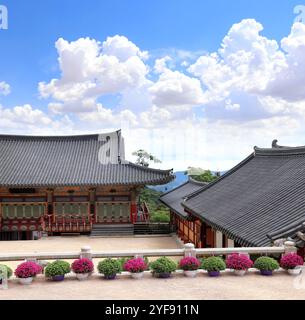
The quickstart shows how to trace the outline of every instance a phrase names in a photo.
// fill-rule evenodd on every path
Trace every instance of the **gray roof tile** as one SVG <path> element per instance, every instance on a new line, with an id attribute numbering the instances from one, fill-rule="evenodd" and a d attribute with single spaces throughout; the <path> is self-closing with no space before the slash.
<path id="1" fill-rule="evenodd" d="M 160 201 L 162 202 L 176 213 L 183 217 L 187 217 L 187 214 L 181 204 L 181 203 L 186 196 L 202 188 L 206 183 L 199 182 L 189 178 L 189 180 L 185 183 L 170 191 L 164 194 L 160 197 Z"/>
<path id="2" fill-rule="evenodd" d="M 305 147 L 290 148 L 277 146 L 271 149 L 262 149 L 255 147 L 254 153 L 238 165 L 214 182 L 191 195 L 183 202 L 183 206 L 234 240 L 245 246 L 259 246 L 270 245 L 270 240 L 266 235 L 280 230 L 290 224 L 298 223 L 305 218 Z"/>
<path id="3" fill-rule="evenodd" d="M 174 177 L 171 170 L 160 170 L 142 167 L 125 160 L 124 149 L 124 141 L 119 131 L 107 134 L 76 136 L 45 137 L 0 135 L 0 186 L 15 187 L 39 187 L 46 186 L 50 187 L 61 186 L 81 186 L 149 184 L 163 184 L 171 181 Z"/>

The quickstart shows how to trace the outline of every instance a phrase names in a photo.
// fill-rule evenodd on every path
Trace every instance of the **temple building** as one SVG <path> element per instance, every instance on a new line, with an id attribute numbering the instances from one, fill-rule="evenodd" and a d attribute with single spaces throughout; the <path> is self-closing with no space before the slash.
<path id="1" fill-rule="evenodd" d="M 138 201 L 139 192 L 146 185 L 157 185 L 169 183 L 174 177 L 172 170 L 159 170 L 140 166 L 125 160 L 124 141 L 120 130 L 108 134 L 73 136 L 30 136 L 0 135 L 0 239 L 5 240 L 30 239 L 39 238 L 42 234 L 55 235 L 69 233 L 89 234 L 101 226 L 112 225 L 132 225 L 140 221 L 148 221 L 148 208 Z"/>
<path id="2" fill-rule="evenodd" d="M 199 188 L 195 186 L 190 192 L 186 186 L 179 187 L 162 196 L 161 200 L 171 209 L 172 221 L 179 236 L 186 242 L 192 242 L 199 247 L 229 247 L 252 246 L 250 247 L 277 245 L 286 239 L 293 239 L 300 249 L 304 247 L 305 241 L 305 147 L 288 147 L 278 146 L 276 139 L 272 144 L 272 148 L 261 148 L 255 147 L 253 153 L 232 169 L 227 172 L 215 181 Z"/>

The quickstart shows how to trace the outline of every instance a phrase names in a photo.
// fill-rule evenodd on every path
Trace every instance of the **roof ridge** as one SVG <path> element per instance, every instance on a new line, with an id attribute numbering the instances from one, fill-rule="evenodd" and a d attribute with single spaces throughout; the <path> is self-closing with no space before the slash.
<path id="1" fill-rule="evenodd" d="M 290 155 L 296 155 L 305 154 L 305 146 L 291 147 L 271 148 L 262 148 L 255 146 L 254 149 L 255 155 L 262 156 L 271 156 Z"/>
<path id="2" fill-rule="evenodd" d="M 162 197 L 167 195 L 170 194 L 170 193 L 175 191 L 181 188 L 189 183 L 189 181 L 187 181 L 183 183 L 173 189 L 166 192 L 161 195 L 160 198 L 162 198 Z"/>
<path id="3" fill-rule="evenodd" d="M 92 139 L 98 139 L 99 136 L 103 135 L 107 135 L 114 134 L 120 132 L 120 130 L 116 130 L 116 131 L 102 133 L 86 134 L 66 135 L 27 135 L 7 134 L 0 134 L 0 140 L 80 140 L 85 139 L 83 140 Z"/>
<path id="4" fill-rule="evenodd" d="M 199 181 L 195 179 L 190 176 L 188 176 L 189 181 L 188 179 L 188 181 L 194 184 L 199 185 L 205 186 L 205 185 L 209 184 L 208 182 L 200 181 Z"/>
<path id="5" fill-rule="evenodd" d="M 278 140 L 276 139 L 272 141 L 272 147 L 270 148 L 262 148 L 255 146 L 254 149 L 255 155 L 261 155 L 266 156 L 270 155 L 274 156 L 283 155 L 294 155 L 305 154 L 305 146 L 297 146 L 293 147 L 289 146 L 282 146 L 278 145 Z"/>
<path id="6" fill-rule="evenodd" d="M 173 174 L 173 169 L 169 169 L 165 170 L 163 169 L 159 169 L 147 167 L 142 166 L 129 161 L 124 162 L 126 163 L 122 163 L 122 165 L 130 165 L 143 170 L 146 171 L 148 170 L 149 171 L 157 172 L 170 173 L 172 172 Z"/>

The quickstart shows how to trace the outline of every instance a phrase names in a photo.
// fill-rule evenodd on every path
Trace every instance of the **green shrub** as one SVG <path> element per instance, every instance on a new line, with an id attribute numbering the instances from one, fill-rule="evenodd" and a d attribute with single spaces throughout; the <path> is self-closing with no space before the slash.
<path id="1" fill-rule="evenodd" d="M 111 276 L 121 272 L 122 271 L 122 267 L 121 263 L 118 259 L 114 259 L 108 258 L 107 259 L 100 261 L 97 268 L 99 272 L 100 273 L 105 275 L 106 276 Z"/>
<path id="2" fill-rule="evenodd" d="M 151 262 L 150 265 L 151 270 L 155 273 L 169 273 L 174 272 L 177 268 L 177 263 L 170 259 L 166 257 L 162 257 L 160 258 L 159 258 L 155 261 Z"/>
<path id="3" fill-rule="evenodd" d="M 163 211 L 158 211 L 154 212 L 151 216 L 151 221 L 153 222 L 157 222 L 166 223 L 170 222 L 170 217 L 168 213 Z"/>
<path id="4" fill-rule="evenodd" d="M 265 257 L 264 255 L 260 254 L 252 254 L 251 253 L 250 258 L 252 261 L 256 261 L 257 259 L 261 257 Z M 281 254 L 279 254 L 273 253 L 275 254 L 270 254 L 269 257 L 273 258 L 277 261 L 280 262 L 281 256 Z"/>
<path id="5" fill-rule="evenodd" d="M 265 256 L 264 256 L 257 259 L 256 260 L 254 264 L 254 268 L 256 268 L 259 270 L 266 270 L 271 271 L 275 270 L 279 268 L 279 263 L 273 258 Z"/>
<path id="6" fill-rule="evenodd" d="M 212 271 L 219 271 L 224 270 L 226 269 L 226 265 L 223 259 L 219 257 L 212 256 L 202 260 L 202 264 L 201 265 L 202 269 L 203 269 L 209 272 Z"/>
<path id="7" fill-rule="evenodd" d="M 2 268 L 5 268 L 7 273 L 7 278 L 10 278 L 12 276 L 13 272 L 11 268 L 6 265 L 2 264 L 0 264 L 0 273 L 2 273 Z"/>
<path id="8" fill-rule="evenodd" d="M 61 260 L 57 260 L 53 262 L 48 264 L 45 268 L 45 276 L 49 278 L 49 277 L 53 277 L 59 275 L 64 275 L 70 272 L 71 270 L 70 264 L 68 262 Z"/>

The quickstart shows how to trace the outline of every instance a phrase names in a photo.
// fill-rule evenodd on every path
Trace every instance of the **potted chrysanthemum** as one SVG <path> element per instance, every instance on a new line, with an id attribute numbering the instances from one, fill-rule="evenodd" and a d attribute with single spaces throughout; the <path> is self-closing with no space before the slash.
<path id="1" fill-rule="evenodd" d="M 179 262 L 179 267 L 184 271 L 184 275 L 187 277 L 195 277 L 199 268 L 201 263 L 200 260 L 195 257 L 183 257 Z"/>
<path id="2" fill-rule="evenodd" d="M 131 273 L 131 277 L 135 279 L 139 279 L 143 277 L 144 273 L 144 272 L 147 268 L 147 264 L 145 262 L 143 258 L 140 257 L 138 258 L 131 259 L 124 263 L 123 268 L 124 270 L 129 272 Z"/>
<path id="3" fill-rule="evenodd" d="M 280 261 L 280 265 L 283 269 L 287 270 L 288 273 L 292 275 L 296 275 L 300 274 L 301 270 L 301 268 L 300 268 L 304 263 L 304 262 L 303 258 L 295 253 L 291 253 L 283 255 Z"/>
<path id="4" fill-rule="evenodd" d="M 42 271 L 42 270 L 41 266 L 34 262 L 27 261 L 18 265 L 15 271 L 15 274 L 21 284 L 26 285 L 32 283 L 34 277 Z"/>
<path id="5" fill-rule="evenodd" d="M 273 258 L 265 256 L 261 257 L 260 257 L 255 260 L 254 267 L 258 269 L 262 275 L 267 276 L 271 276 L 273 273 L 273 271 L 279 268 L 279 263 Z"/>
<path id="6" fill-rule="evenodd" d="M 226 260 L 226 265 L 228 269 L 234 270 L 234 273 L 239 276 L 243 276 L 248 270 L 250 268 L 253 266 L 253 262 L 247 255 L 243 254 L 234 253 L 234 254 L 229 255 Z"/>
<path id="7" fill-rule="evenodd" d="M 107 258 L 107 259 L 100 261 L 97 268 L 99 272 L 99 273 L 103 274 L 105 279 L 110 280 L 115 279 L 117 274 L 120 273 L 121 273 L 121 262 L 116 259 Z"/>
<path id="8" fill-rule="evenodd" d="M 176 270 L 177 266 L 176 262 L 166 257 L 161 257 L 151 263 L 150 265 L 151 271 L 152 269 L 153 276 L 160 278 L 167 278 L 171 277 L 172 272 L 173 272 Z"/>
<path id="9" fill-rule="evenodd" d="M 93 263 L 90 259 L 86 258 L 82 258 L 74 261 L 71 266 L 72 270 L 76 275 L 76 278 L 79 280 L 83 280 L 87 279 L 89 275 L 93 272 L 94 268 L 94 264 Z"/>
<path id="10" fill-rule="evenodd" d="M 65 275 L 69 273 L 71 270 L 70 264 L 68 262 L 60 260 L 57 260 L 53 262 L 48 264 L 45 269 L 45 274 L 46 278 L 52 279 L 54 281 L 63 281 L 65 277 Z"/>
<path id="11" fill-rule="evenodd" d="M 11 268 L 6 265 L 2 264 L 0 264 L 0 276 L 1 274 L 0 281 L 0 286 L 2 283 L 3 277 L 6 277 L 8 279 L 12 276 L 13 272 Z"/>
<path id="12" fill-rule="evenodd" d="M 226 266 L 224 261 L 221 257 L 217 257 L 213 256 L 207 258 L 202 261 L 202 268 L 207 271 L 209 276 L 212 277 L 217 277 L 220 275 L 220 271 L 225 270 Z"/>

